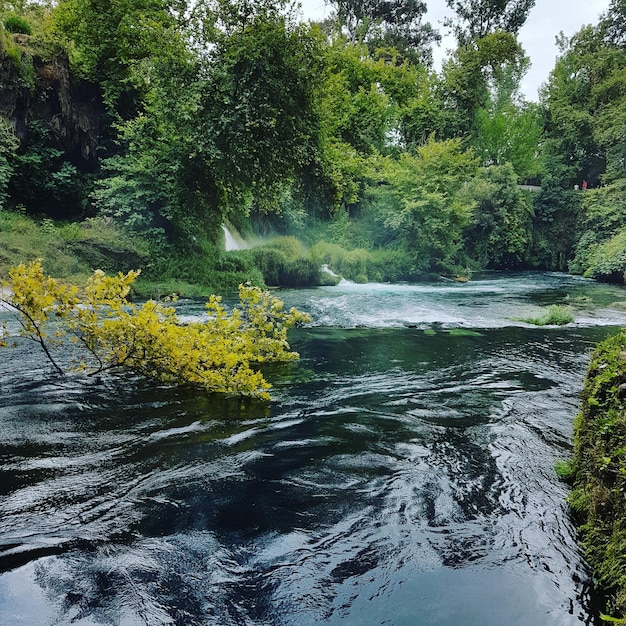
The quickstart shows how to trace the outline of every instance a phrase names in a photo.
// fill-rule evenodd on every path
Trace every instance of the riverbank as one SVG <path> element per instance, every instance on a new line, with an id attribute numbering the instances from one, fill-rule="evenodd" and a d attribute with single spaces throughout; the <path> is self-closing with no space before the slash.
<path id="1" fill-rule="evenodd" d="M 153 298 L 174 293 L 191 297 L 206 297 L 213 293 L 236 292 L 239 284 L 249 282 L 255 285 L 263 286 L 263 277 L 259 270 L 237 259 L 229 258 L 216 245 L 198 241 L 194 250 L 180 250 L 156 244 L 136 235 L 129 234 L 107 218 L 93 218 L 78 222 L 59 222 L 46 218 L 36 219 L 12 211 L 0 210 L 0 277 L 6 277 L 9 267 L 41 258 L 47 274 L 82 286 L 95 268 L 113 274 L 141 268 L 142 274 L 133 289 L 133 295 L 138 298 Z"/>
<path id="2" fill-rule="evenodd" d="M 626 330 L 600 343 L 592 356 L 584 386 L 581 409 L 575 421 L 575 447 L 571 468 L 574 487 L 568 500 L 579 524 L 580 540 L 599 587 L 607 596 L 605 612 L 611 615 L 626 615 L 626 364 Z"/>
<path id="3" fill-rule="evenodd" d="M 397 249 L 381 249 L 347 248 L 322 240 L 308 246 L 296 237 L 275 235 L 258 241 L 254 247 L 237 250 L 225 250 L 224 241 L 195 237 L 191 243 L 174 245 L 157 238 L 149 239 L 123 229 L 110 218 L 90 218 L 80 222 L 61 222 L 46 218 L 30 217 L 19 212 L 0 210 L 0 276 L 6 276 L 9 267 L 41 258 L 47 274 L 82 285 L 95 268 L 110 273 L 141 269 L 141 276 L 134 286 L 134 297 L 151 298 L 174 293 L 188 297 L 206 297 L 213 293 L 223 294 L 236 293 L 239 284 L 246 283 L 262 287 L 303 287 L 335 285 L 342 277 L 357 283 L 435 280 L 440 276 L 418 271 L 407 254 Z M 334 271 L 323 271 L 324 265 Z M 470 271 L 460 268 L 466 274 Z"/>

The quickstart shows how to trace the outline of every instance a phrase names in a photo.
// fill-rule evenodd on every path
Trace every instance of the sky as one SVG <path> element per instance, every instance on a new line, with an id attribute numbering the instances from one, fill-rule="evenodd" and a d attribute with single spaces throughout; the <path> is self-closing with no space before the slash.
<path id="1" fill-rule="evenodd" d="M 527 99 L 537 101 L 540 85 L 547 81 L 549 72 L 553 69 L 557 55 L 555 39 L 561 30 L 568 37 L 577 32 L 584 25 L 597 23 L 599 16 L 609 7 L 609 0 L 536 0 L 535 7 L 531 10 L 528 20 L 520 32 L 520 41 L 531 61 L 532 65 L 522 83 L 521 90 Z M 446 50 L 454 47 L 454 39 L 445 35 L 445 30 L 442 23 L 444 18 L 449 13 L 444 0 L 426 0 L 428 11 L 425 17 L 444 37 L 441 46 L 434 50 L 435 69 L 439 69 L 442 61 L 447 55 Z M 326 17 L 330 11 L 330 7 L 322 0 L 300 0 L 305 19 L 317 20 Z"/>

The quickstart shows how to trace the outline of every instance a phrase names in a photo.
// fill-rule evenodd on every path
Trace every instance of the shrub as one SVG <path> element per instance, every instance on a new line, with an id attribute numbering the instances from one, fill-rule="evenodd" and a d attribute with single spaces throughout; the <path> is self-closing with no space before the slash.
<path id="1" fill-rule="evenodd" d="M 587 260 L 588 266 L 584 273 L 585 276 L 609 282 L 623 283 L 626 269 L 626 230 L 622 230 L 610 239 L 590 249 Z"/>
<path id="2" fill-rule="evenodd" d="M 369 253 L 367 264 L 367 272 L 370 279 L 379 282 L 395 282 L 401 280 L 410 280 L 416 277 L 413 270 L 413 264 L 408 252 L 395 249 L 381 249 L 373 250 Z"/>
<path id="3" fill-rule="evenodd" d="M 410 280 L 417 277 L 414 271 L 412 260 L 408 252 L 396 249 L 385 249 L 369 250 L 358 248 L 347 250 L 337 244 L 322 241 L 314 245 L 311 250 L 312 255 L 320 265 L 327 264 L 331 270 L 355 282 L 367 282 L 367 280 L 379 282 L 394 282 L 400 280 Z"/>
<path id="4" fill-rule="evenodd" d="M 250 251 L 247 256 L 251 258 L 252 262 L 260 271 L 266 284 L 275 286 L 280 284 L 280 269 L 287 261 L 286 257 L 279 249 L 255 248 Z"/>
<path id="5" fill-rule="evenodd" d="M 321 281 L 319 264 L 309 255 L 300 241 L 293 237 L 280 237 L 260 246 L 237 253 L 240 258 L 252 263 L 262 274 L 265 285 L 278 286 L 300 287 L 318 285 Z M 232 252 L 228 256 L 236 256 Z"/>
<path id="6" fill-rule="evenodd" d="M 319 242 L 312 247 L 311 251 L 312 257 L 317 260 L 318 265 L 326 264 L 335 272 L 340 274 L 346 278 L 356 281 L 358 276 L 360 282 L 367 282 L 367 262 L 369 254 L 367 250 L 359 248 L 350 250 L 347 250 L 337 244 L 325 242 Z"/>
<path id="7" fill-rule="evenodd" d="M 7 31 L 14 34 L 19 34 L 32 35 L 32 28 L 29 22 L 24 18 L 18 15 L 13 14 L 4 18 L 3 23 L 6 30 Z"/>

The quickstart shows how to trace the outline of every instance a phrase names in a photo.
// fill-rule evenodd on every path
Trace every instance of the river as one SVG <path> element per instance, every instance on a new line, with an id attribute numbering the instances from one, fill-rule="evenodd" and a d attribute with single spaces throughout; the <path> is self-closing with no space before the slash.
<path id="1" fill-rule="evenodd" d="M 23 342 L 0 354 L 0 624 L 8 626 L 76 624 L 245 626 L 372 625 L 407 626 L 564 626 L 596 623 L 591 577 L 579 551 L 565 501 L 568 489 L 557 480 L 552 465 L 570 454 L 572 422 L 592 346 L 626 323 L 626 291 L 563 274 L 486 274 L 465 284 L 353 285 L 279 292 L 286 303 L 311 312 L 315 322 L 290 334 L 292 347 L 301 353 L 301 361 L 267 372 L 274 385 L 272 405 L 219 401 L 191 389 L 173 389 L 138 379 L 56 380 L 33 347 Z M 573 306 L 577 321 L 565 327 L 535 327 L 520 321 L 554 302 Z M 189 320 L 202 315 L 201 303 L 180 302 L 180 315 Z"/>

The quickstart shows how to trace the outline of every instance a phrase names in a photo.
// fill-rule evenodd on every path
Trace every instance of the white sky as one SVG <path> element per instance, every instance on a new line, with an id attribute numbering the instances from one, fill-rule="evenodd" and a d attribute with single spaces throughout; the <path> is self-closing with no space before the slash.
<path id="1" fill-rule="evenodd" d="M 538 100 L 538 88 L 547 80 L 549 72 L 553 69 L 557 53 L 555 38 L 561 30 L 570 37 L 584 25 L 597 23 L 599 16 L 609 7 L 609 0 L 536 0 L 536 5 L 531 11 L 528 19 L 520 34 L 520 40 L 532 64 L 522 84 L 522 91 L 528 100 Z M 446 37 L 442 22 L 448 11 L 444 0 L 426 0 L 429 10 L 425 17 L 444 37 L 441 46 L 434 50 L 435 66 L 438 70 L 442 60 L 446 55 L 446 49 L 454 47 L 454 39 Z M 328 15 L 330 8 L 323 0 L 300 0 L 305 19 L 321 19 Z"/>

